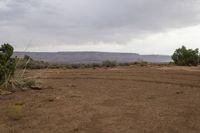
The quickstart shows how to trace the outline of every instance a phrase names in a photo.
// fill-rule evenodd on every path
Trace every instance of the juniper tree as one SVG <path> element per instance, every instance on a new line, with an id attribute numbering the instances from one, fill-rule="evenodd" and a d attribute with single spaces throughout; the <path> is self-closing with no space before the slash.
<path id="1" fill-rule="evenodd" d="M 1 44 L 0 51 L 0 84 L 3 84 L 5 81 L 10 79 L 14 74 L 16 65 L 16 61 L 15 58 L 12 58 L 13 53 L 14 49 L 10 44 L 3 44 L 2 46 Z"/>

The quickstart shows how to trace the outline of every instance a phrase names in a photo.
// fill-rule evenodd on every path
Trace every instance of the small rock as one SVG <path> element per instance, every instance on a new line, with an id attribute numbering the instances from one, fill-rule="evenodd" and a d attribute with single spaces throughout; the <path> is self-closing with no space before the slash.
<path id="1" fill-rule="evenodd" d="M 185 92 L 181 91 L 177 91 L 179 92 L 176 92 L 176 94 L 183 94 Z"/>
<path id="2" fill-rule="evenodd" d="M 26 91 L 30 89 L 26 87 L 21 89 L 22 91 Z"/>
<path id="3" fill-rule="evenodd" d="M 38 86 L 31 86 L 30 88 L 33 90 L 42 90 L 42 88 Z"/>
<path id="4" fill-rule="evenodd" d="M 48 98 L 49 103 L 50 102 L 52 102 L 56 99 L 52 98 Z"/>
<path id="5" fill-rule="evenodd" d="M 70 98 L 81 98 L 81 96 L 79 95 L 71 95 Z"/>
<path id="6" fill-rule="evenodd" d="M 154 98 L 153 96 L 150 96 L 146 98 L 150 100 Z"/>
<path id="7" fill-rule="evenodd" d="M 61 98 L 62 97 L 58 96 L 57 95 L 56 100 L 60 100 Z"/>
<path id="8" fill-rule="evenodd" d="M 78 128 L 74 128 L 74 131 L 77 132 L 80 130 Z"/>
<path id="9" fill-rule="evenodd" d="M 76 86 L 72 84 L 68 84 L 67 87 L 76 87 Z"/>

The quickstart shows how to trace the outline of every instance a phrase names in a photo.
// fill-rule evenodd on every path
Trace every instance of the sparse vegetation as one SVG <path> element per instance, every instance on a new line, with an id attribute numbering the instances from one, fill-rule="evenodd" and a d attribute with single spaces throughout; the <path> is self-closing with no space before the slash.
<path id="1" fill-rule="evenodd" d="M 102 64 L 103 67 L 115 67 L 119 64 L 115 61 L 105 60 L 107 61 L 103 61 Z"/>
<path id="2" fill-rule="evenodd" d="M 176 50 L 172 56 L 172 59 L 176 65 L 183 66 L 197 66 L 199 63 L 199 51 L 198 49 L 192 50 L 194 49 L 188 49 L 184 46 L 180 47 L 182 48 L 176 49 Z"/>
<path id="3" fill-rule="evenodd" d="M 134 65 L 147 66 L 148 64 L 148 62 L 144 61 L 136 61 L 138 62 L 134 62 Z"/>
<path id="4" fill-rule="evenodd" d="M 12 120 L 20 120 L 23 116 L 23 106 L 21 105 L 9 105 L 7 109 L 7 116 Z"/>
<path id="5" fill-rule="evenodd" d="M 23 73 L 15 73 L 17 61 L 19 61 L 15 59 L 17 58 L 12 58 L 13 53 L 14 49 L 10 44 L 2 44 L 0 50 L 0 89 L 3 90 L 12 91 L 16 91 L 18 89 L 29 88 L 34 85 L 36 81 L 32 78 L 24 78 Z M 33 60 L 30 57 L 26 56 L 25 57 L 26 62 L 31 61 Z"/>
<path id="6" fill-rule="evenodd" d="M 109 67 L 124 66 L 128 66 L 134 63 L 117 63 L 116 61 L 112 61 L 108 60 L 104 61 L 101 63 L 82 64 L 72 64 L 56 63 L 50 63 L 43 61 L 38 61 L 34 60 L 30 57 L 26 55 L 25 55 L 23 59 L 18 58 L 17 60 L 18 64 L 17 62 L 17 68 L 22 69 L 26 68 L 27 69 L 44 69 L 48 68 L 53 69 L 57 69 L 61 68 L 68 69 L 76 69 L 93 68 Z"/>
<path id="7" fill-rule="evenodd" d="M 144 61 L 130 62 L 118 63 L 117 61 L 107 60 L 103 61 L 102 63 L 98 63 L 82 64 L 74 64 L 56 63 L 51 63 L 43 61 L 38 61 L 34 60 L 29 56 L 25 55 L 23 59 L 18 58 L 17 61 L 17 68 L 22 69 L 26 68 L 27 69 L 47 69 L 45 68 L 54 69 L 77 69 L 94 68 L 92 69 L 99 68 L 111 68 L 119 66 L 125 66 L 136 65 L 145 66 L 149 63 Z"/>
<path id="8" fill-rule="evenodd" d="M 199 55 L 199 65 L 200 63 L 200 53 Z"/>
<path id="9" fill-rule="evenodd" d="M 49 64 L 49 63 L 42 61 L 37 61 L 33 60 L 30 56 L 26 55 L 25 55 L 23 59 L 19 58 L 17 60 L 17 68 L 26 69 L 43 69 L 48 68 Z"/>

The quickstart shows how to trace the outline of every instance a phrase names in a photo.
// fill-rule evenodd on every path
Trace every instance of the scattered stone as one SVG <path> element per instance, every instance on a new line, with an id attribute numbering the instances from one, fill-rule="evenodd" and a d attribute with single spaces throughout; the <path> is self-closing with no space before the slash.
<path id="1" fill-rule="evenodd" d="M 183 94 L 185 92 L 181 91 L 177 91 L 176 94 Z"/>
<path id="2" fill-rule="evenodd" d="M 154 98 L 153 96 L 150 96 L 146 98 L 150 100 Z"/>
<path id="3" fill-rule="evenodd" d="M 25 87 L 20 90 L 25 91 L 29 90 L 29 88 Z"/>
<path id="4" fill-rule="evenodd" d="M 76 86 L 72 84 L 68 84 L 67 87 L 76 87 Z"/>
<path id="5" fill-rule="evenodd" d="M 33 90 L 42 90 L 42 88 L 38 86 L 31 86 L 30 88 Z"/>
<path id="6" fill-rule="evenodd" d="M 62 97 L 58 96 L 57 95 L 56 100 L 60 100 L 61 98 Z"/>
<path id="7" fill-rule="evenodd" d="M 6 91 L 0 90 L 0 95 L 9 95 L 13 93 L 9 91 Z"/>
<path id="8" fill-rule="evenodd" d="M 49 103 L 50 102 L 52 102 L 56 99 L 52 98 L 48 98 Z"/>
<path id="9" fill-rule="evenodd" d="M 81 96 L 79 95 L 71 95 L 70 98 L 81 98 Z"/>
<path id="10" fill-rule="evenodd" d="M 78 128 L 74 128 L 74 131 L 77 132 L 80 130 Z"/>

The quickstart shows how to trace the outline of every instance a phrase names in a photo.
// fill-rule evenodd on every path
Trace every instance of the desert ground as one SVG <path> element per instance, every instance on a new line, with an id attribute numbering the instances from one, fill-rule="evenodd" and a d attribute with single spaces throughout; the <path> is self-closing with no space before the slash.
<path id="1" fill-rule="evenodd" d="M 107 69 L 102 68 L 94 69 L 76 69 L 72 70 L 68 69 L 30 70 L 26 71 L 26 76 L 37 76 L 43 87 L 39 90 L 33 90 L 21 91 L 8 95 L 4 95 L 0 96 L 0 133 L 200 133 L 200 67 L 186 67 L 164 66 L 139 66 L 135 66 L 111 68 Z M 8 106 L 15 105 L 22 106 L 23 109 L 18 120 L 13 120 L 8 113 Z"/>

